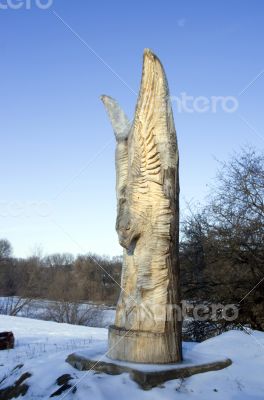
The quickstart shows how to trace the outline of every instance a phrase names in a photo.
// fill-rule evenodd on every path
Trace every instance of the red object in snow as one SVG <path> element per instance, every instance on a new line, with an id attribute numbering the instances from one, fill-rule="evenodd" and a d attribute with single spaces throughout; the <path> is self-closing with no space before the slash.
<path id="1" fill-rule="evenodd" d="M 15 343 L 14 334 L 11 332 L 0 332 L 0 350 L 2 350 L 13 349 L 14 347 L 14 341 Z"/>

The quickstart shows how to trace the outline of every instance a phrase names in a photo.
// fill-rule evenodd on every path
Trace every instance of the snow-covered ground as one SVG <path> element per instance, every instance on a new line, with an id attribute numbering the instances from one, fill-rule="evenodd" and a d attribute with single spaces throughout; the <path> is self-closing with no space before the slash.
<path id="1" fill-rule="evenodd" d="M 194 350 L 199 353 L 232 358 L 233 365 L 223 370 L 195 375 L 183 380 L 173 380 L 149 391 L 144 391 L 138 387 L 136 383 L 130 380 L 128 374 L 113 376 L 91 372 L 79 372 L 65 362 L 66 357 L 71 353 L 86 348 L 93 348 L 99 352 L 105 348 L 107 339 L 107 330 L 102 328 L 95 328 L 63 324 L 17 317 L 0 316 L 0 331 L 12 330 L 16 338 L 16 346 L 14 350 L 0 351 L 0 390 L 10 385 L 24 373 L 29 371 L 32 375 L 26 382 L 30 387 L 23 399 L 48 399 L 59 387 L 56 383 L 56 379 L 64 374 L 70 374 L 74 379 L 70 382 L 78 388 L 75 393 L 64 391 L 57 399 L 96 400 L 111 399 L 142 400 L 169 400 L 178 399 L 210 400 L 214 399 L 229 400 L 242 400 L 246 399 L 257 400 L 264 399 L 264 332 L 252 331 L 250 335 L 242 331 L 230 331 L 201 343 L 184 343 L 184 349 L 185 355 Z M 22 368 L 13 369 L 20 364 L 24 364 Z"/>

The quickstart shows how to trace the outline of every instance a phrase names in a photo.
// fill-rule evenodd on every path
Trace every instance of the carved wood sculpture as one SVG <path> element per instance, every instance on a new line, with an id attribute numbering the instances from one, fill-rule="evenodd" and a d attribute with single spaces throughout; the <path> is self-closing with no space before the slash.
<path id="1" fill-rule="evenodd" d="M 179 262 L 178 258 L 179 224 L 179 197 L 178 152 L 176 136 L 167 82 L 164 70 L 159 60 L 150 50 L 146 49 L 144 53 L 143 71 L 140 92 L 132 125 L 113 98 L 101 96 L 113 126 L 117 142 L 116 157 L 118 213 L 116 227 L 121 245 L 124 249 L 124 254 L 121 285 L 122 289 L 117 307 L 115 325 L 109 328 L 109 358 L 146 363 L 167 363 L 178 362 L 182 360 L 181 341 L 181 322 L 177 320 L 177 310 L 175 306 L 179 304 Z"/>

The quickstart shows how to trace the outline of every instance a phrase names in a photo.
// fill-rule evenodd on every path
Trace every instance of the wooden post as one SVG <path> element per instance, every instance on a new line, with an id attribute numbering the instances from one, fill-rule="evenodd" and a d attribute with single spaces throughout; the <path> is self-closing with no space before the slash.
<path id="1" fill-rule="evenodd" d="M 182 361 L 179 277 L 179 159 L 176 135 L 167 82 L 164 70 L 160 61 L 148 48 L 144 53 L 143 71 L 140 92 L 136 108 L 134 121 L 131 125 L 126 116 L 115 101 L 106 95 L 102 97 L 114 129 L 117 142 L 116 154 L 117 190 L 117 218 L 116 227 L 120 243 L 124 250 L 124 255 L 121 284 L 122 288 L 117 307 L 115 323 L 109 330 L 109 358 L 144 363 L 170 363 Z"/>

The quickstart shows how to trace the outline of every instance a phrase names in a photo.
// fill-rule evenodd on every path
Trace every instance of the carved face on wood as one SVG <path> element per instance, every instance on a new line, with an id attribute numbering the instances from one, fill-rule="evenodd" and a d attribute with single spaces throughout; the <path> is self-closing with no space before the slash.
<path id="1" fill-rule="evenodd" d="M 125 248 L 132 253 L 134 247 L 142 232 L 143 225 L 139 218 L 135 215 L 131 209 L 130 204 L 131 200 L 128 198 L 120 198 L 118 204 L 118 211 L 116 225 L 116 229 L 118 234 L 119 240 L 120 245 Z"/>
<path id="2" fill-rule="evenodd" d="M 120 245 L 132 253 L 136 243 L 136 242 L 144 231 L 144 221 L 146 224 L 146 216 L 144 210 L 140 210 L 135 197 L 138 195 L 135 191 L 134 185 L 129 183 L 136 179 L 133 176 L 133 170 L 127 166 L 130 162 L 129 157 L 128 146 L 130 146 L 127 139 L 117 142 L 116 156 L 117 174 L 117 209 L 116 230 L 118 234 Z M 133 136 L 130 132 L 130 138 Z"/>

